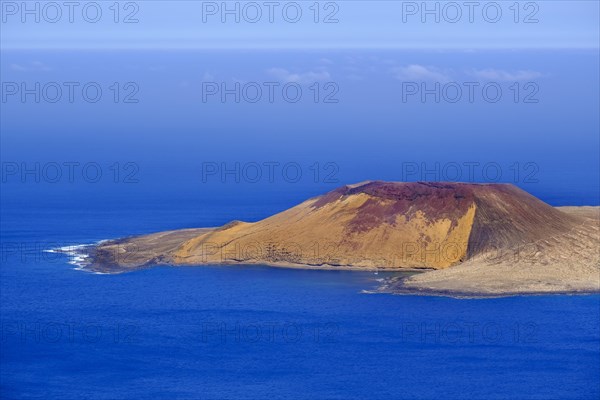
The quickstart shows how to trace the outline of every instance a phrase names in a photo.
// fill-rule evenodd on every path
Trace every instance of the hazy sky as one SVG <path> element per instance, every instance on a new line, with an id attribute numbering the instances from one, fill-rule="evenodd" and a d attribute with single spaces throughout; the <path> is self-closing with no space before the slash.
<path id="1" fill-rule="evenodd" d="M 145 1 L 128 2 L 75 2 L 71 7 L 63 2 L 28 2 L 2 1 L 2 49 L 77 48 L 98 49 L 139 48 L 148 49 L 241 48 L 439 48 L 443 49 L 522 48 L 598 48 L 599 26 L 599 1 L 502 1 L 494 2 L 460 1 L 456 2 L 366 1 L 298 1 L 294 2 L 266 1 L 217 2 L 209 1 Z"/>
<path id="2" fill-rule="evenodd" d="M 7 161 L 92 161 L 108 165 L 135 161 L 140 167 L 141 185 L 178 192 L 207 188 L 198 184 L 201 162 L 298 162 L 305 166 L 332 162 L 339 167 L 339 184 L 371 179 L 402 180 L 402 162 L 449 163 L 498 163 L 505 170 L 501 181 L 511 181 L 515 164 L 523 177 L 530 162 L 536 166 L 536 182 L 515 182 L 553 204 L 597 204 L 599 187 L 598 86 L 599 1 L 574 1 L 426 2 L 426 13 L 422 2 L 381 1 L 295 2 L 228 2 L 223 13 L 223 2 L 163 1 L 114 2 L 110 1 L 76 3 L 70 11 L 63 1 L 34 3 L 1 1 L 2 79 L 13 92 L 3 89 L 0 156 Z M 210 82 L 228 86 L 273 82 L 302 84 L 305 95 L 299 103 L 283 101 L 280 91 L 275 102 L 223 101 L 221 95 L 203 101 L 203 84 Z M 486 101 L 480 88 L 474 101 L 436 101 L 434 97 L 413 96 L 405 102 L 404 83 L 459 85 L 475 81 L 482 87 L 493 81 L 504 93 L 499 102 Z M 80 84 L 75 101 L 67 100 L 66 91 L 59 101 L 39 101 L 14 89 L 75 81 Z M 102 102 L 84 102 L 81 88 L 93 81 L 103 89 Z M 115 82 L 124 97 L 134 83 L 136 102 L 114 101 Z M 335 103 L 324 101 L 331 83 L 335 84 Z M 284 182 L 271 190 L 290 191 L 294 186 Z M 216 182 L 213 190 L 238 190 Z M 221 48 L 228 51 L 185 51 Z M 315 83 L 321 94 L 314 100 Z M 311 178 L 302 182 L 312 188 Z"/>

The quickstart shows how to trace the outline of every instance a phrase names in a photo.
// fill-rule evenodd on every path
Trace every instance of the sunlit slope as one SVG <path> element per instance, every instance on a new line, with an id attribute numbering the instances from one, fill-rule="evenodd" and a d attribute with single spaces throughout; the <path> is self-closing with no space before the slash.
<path id="1" fill-rule="evenodd" d="M 444 268 L 461 262 L 478 253 L 529 241 L 567 229 L 573 218 L 553 208 L 514 186 L 494 184 L 368 182 L 339 188 L 324 195 L 308 200 L 297 206 L 256 223 L 234 222 L 185 242 L 172 255 L 175 264 L 196 264 L 230 262 L 247 262 L 320 265 L 338 265 L 371 268 L 427 267 Z"/>

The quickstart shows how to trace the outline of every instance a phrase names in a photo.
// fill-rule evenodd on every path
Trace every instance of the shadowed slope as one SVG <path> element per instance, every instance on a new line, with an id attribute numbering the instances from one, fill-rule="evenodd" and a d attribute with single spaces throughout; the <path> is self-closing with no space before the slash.
<path id="1" fill-rule="evenodd" d="M 560 207 L 560 211 L 573 216 L 579 222 L 571 229 L 524 244 L 519 244 L 513 247 L 478 255 L 461 264 L 448 269 L 432 271 L 402 279 L 394 278 L 388 280 L 380 290 L 396 293 L 412 293 L 439 294 L 457 296 L 502 296 L 518 294 L 569 293 L 591 293 L 600 291 L 600 207 Z"/>
<path id="2" fill-rule="evenodd" d="M 477 211 L 468 244 L 468 254 L 469 258 L 481 253 L 525 244 L 570 230 L 576 224 L 580 222 L 578 218 L 569 215 L 545 203 L 524 191 L 512 185 L 483 185 L 481 186 L 473 186 L 474 197 Z"/>

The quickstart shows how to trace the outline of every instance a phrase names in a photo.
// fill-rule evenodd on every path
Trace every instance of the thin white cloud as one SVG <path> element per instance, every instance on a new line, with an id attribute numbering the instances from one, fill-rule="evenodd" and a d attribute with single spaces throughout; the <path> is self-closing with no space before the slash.
<path id="1" fill-rule="evenodd" d="M 495 69 L 488 68 L 488 69 L 477 70 L 473 70 L 470 74 L 476 77 L 496 81 L 517 81 L 532 80 L 541 77 L 542 75 L 540 72 L 528 70 L 520 70 L 512 72 L 503 70 Z"/>
<path id="2" fill-rule="evenodd" d="M 441 82 L 447 82 L 451 80 L 448 74 L 440 69 L 435 67 L 416 64 L 412 64 L 407 66 L 393 68 L 392 72 L 397 79 L 404 80 L 436 81 Z"/>
<path id="3" fill-rule="evenodd" d="M 49 71 L 52 69 L 40 61 L 34 61 L 26 64 L 18 64 L 14 63 L 10 65 L 10 68 L 14 71 L 26 72 L 37 71 Z"/>
<path id="4" fill-rule="evenodd" d="M 289 70 L 281 68 L 272 68 L 268 70 L 267 69 L 267 73 L 277 79 L 284 82 L 305 83 L 311 83 L 319 81 L 324 81 L 330 79 L 330 75 L 328 71 L 321 69 L 317 71 L 299 72 L 290 72 Z"/>
<path id="5" fill-rule="evenodd" d="M 349 80 L 356 81 L 360 81 L 364 79 L 364 77 L 360 75 L 356 74 L 350 74 L 345 77 Z"/>

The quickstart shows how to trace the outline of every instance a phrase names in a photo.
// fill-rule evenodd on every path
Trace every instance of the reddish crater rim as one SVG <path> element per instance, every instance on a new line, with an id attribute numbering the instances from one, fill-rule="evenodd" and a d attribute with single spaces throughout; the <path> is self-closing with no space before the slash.
<path id="1" fill-rule="evenodd" d="M 342 186 L 317 198 L 312 207 L 319 208 L 342 197 L 364 193 L 374 197 L 393 200 L 413 200 L 424 197 L 432 197 L 437 198 L 442 197 L 471 198 L 475 195 L 475 191 L 490 191 L 512 189 L 517 189 L 514 185 L 506 183 L 474 183 L 452 182 L 396 182 L 373 181 L 362 184 Z"/>

